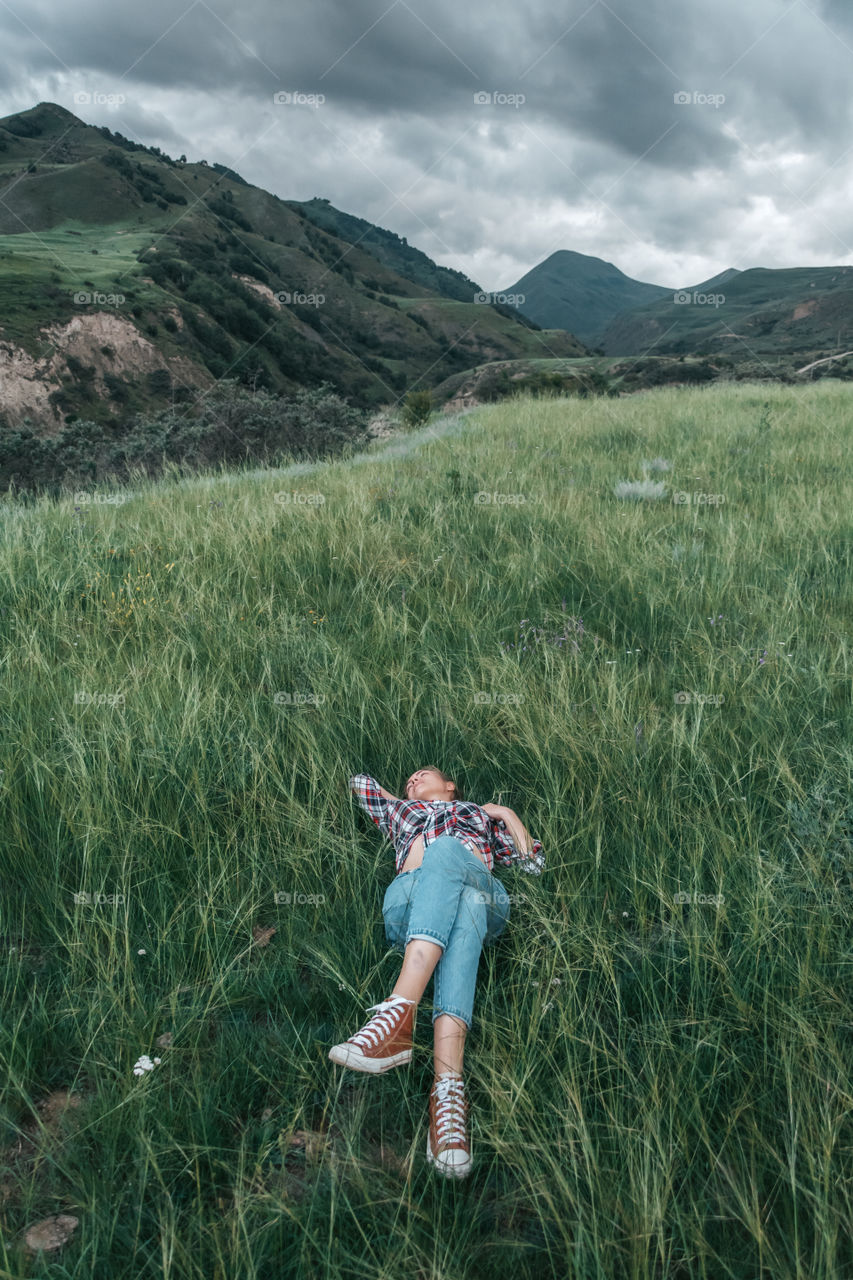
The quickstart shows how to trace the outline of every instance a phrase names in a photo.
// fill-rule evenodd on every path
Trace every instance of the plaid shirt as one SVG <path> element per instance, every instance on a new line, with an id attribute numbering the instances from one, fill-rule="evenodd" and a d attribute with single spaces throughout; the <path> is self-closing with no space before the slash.
<path id="1" fill-rule="evenodd" d="M 538 874 L 544 869 L 545 859 L 540 840 L 532 840 L 530 850 L 526 855 L 517 849 L 503 820 L 492 817 L 476 804 L 464 801 L 385 800 L 376 779 L 364 773 L 349 778 L 349 788 L 356 793 L 360 804 L 394 846 L 396 873 L 400 872 L 411 845 L 418 835 L 423 835 L 424 849 L 441 835 L 451 834 L 484 858 L 488 870 L 492 873 L 495 863 L 499 866 L 514 866 L 526 872 Z"/>

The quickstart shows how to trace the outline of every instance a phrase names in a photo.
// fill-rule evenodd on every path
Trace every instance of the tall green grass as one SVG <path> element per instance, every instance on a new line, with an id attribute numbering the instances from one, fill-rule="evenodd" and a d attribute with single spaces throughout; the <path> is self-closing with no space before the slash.
<path id="1" fill-rule="evenodd" d="M 748 384 L 655 392 L 623 400 L 516 400 L 430 426 L 336 463 L 138 483 L 124 503 L 64 501 L 2 508 L 2 913 L 0 1055 L 0 1276 L 261 1278 L 652 1277 L 831 1280 L 853 1273 L 851 930 L 851 487 L 849 391 L 827 381 L 801 390 Z M 367 770 L 396 794 L 412 769 L 431 762 L 448 771 L 475 801 L 510 804 L 547 851 L 546 873 L 497 872 L 515 898 L 508 930 L 483 956 L 465 1069 L 473 1104 L 474 1173 L 460 1185 L 443 1182 L 424 1161 L 431 1056 L 429 987 L 411 1066 L 375 1079 L 340 1070 L 327 1061 L 328 1046 L 354 1032 L 397 975 L 379 914 L 393 855 L 346 789 L 349 774 Z M 78 1217 L 77 1231 L 57 1254 L 27 1262 L 21 1232 L 54 1212 Z M 671 462 L 663 500 L 619 501 L 613 489 L 658 458 Z M 34 1119 L 45 1096 L 66 1089 L 82 1100 L 53 1125 Z M 162 1061 L 135 1076 L 141 1054 Z"/>

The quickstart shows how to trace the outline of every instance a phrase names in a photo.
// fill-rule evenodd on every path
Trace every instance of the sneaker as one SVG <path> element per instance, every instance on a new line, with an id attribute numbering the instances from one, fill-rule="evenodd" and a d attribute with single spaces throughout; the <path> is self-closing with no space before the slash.
<path id="1" fill-rule="evenodd" d="M 345 1067 L 368 1073 L 382 1073 L 411 1060 L 416 1008 L 415 1002 L 399 995 L 392 995 L 385 1001 L 368 1008 L 368 1012 L 375 1010 L 374 1016 L 361 1030 L 344 1042 L 333 1047 L 328 1054 L 330 1060 Z"/>
<path id="2" fill-rule="evenodd" d="M 447 1176 L 460 1178 L 467 1176 L 472 1167 L 471 1145 L 467 1135 L 467 1122 L 468 1102 L 462 1077 L 448 1072 L 436 1078 L 431 1092 L 429 1109 L 430 1117 L 427 1139 L 427 1160 L 439 1172 Z"/>

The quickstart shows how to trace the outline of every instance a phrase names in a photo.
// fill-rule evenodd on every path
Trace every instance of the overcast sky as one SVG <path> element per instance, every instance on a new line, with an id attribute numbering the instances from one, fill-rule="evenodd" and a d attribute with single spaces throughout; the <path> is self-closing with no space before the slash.
<path id="1" fill-rule="evenodd" d="M 601 256 L 637 279 L 674 287 L 697 283 L 728 267 L 853 264 L 853 4 L 846 0 L 527 0 L 244 0 L 239 8 L 219 0 L 148 0 L 0 0 L 0 116 L 54 100 L 90 123 L 104 125 L 175 156 L 223 162 L 286 200 L 326 196 L 333 205 L 395 231 L 444 265 L 462 270 L 487 290 L 503 289 L 558 248 Z M 276 103 L 275 94 L 304 98 Z"/>

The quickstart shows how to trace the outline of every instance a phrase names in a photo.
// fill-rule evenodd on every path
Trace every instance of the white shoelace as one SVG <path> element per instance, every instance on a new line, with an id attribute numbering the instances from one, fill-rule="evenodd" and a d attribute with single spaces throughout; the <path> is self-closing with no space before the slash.
<path id="1" fill-rule="evenodd" d="M 439 1146 L 460 1142 L 467 1145 L 467 1137 L 465 1127 L 464 1098 L 464 1083 L 461 1077 L 446 1075 L 440 1077 L 434 1086 L 434 1091 L 436 1098 L 435 1121 L 436 1136 Z"/>
<path id="2" fill-rule="evenodd" d="M 393 996 L 387 1000 L 367 1008 L 367 1012 L 376 1011 L 374 1018 L 360 1031 L 351 1038 L 351 1042 L 372 1049 L 376 1048 L 398 1025 L 401 1013 L 410 1002 L 399 996 Z"/>

